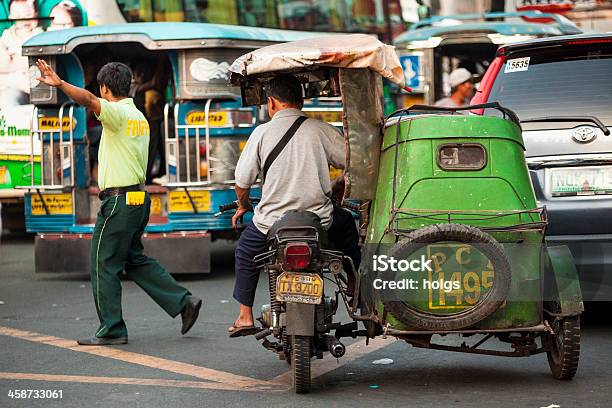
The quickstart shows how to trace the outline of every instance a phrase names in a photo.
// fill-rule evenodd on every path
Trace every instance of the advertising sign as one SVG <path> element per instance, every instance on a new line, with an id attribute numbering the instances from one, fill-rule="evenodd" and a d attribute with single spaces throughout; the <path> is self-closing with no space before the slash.
<path id="1" fill-rule="evenodd" d="M 28 60 L 22 53 L 21 47 L 31 37 L 46 30 L 56 30 L 85 25 L 86 17 L 79 0 L 1 0 L 0 5 L 0 167 L 3 175 L 0 179 L 0 190 L 31 183 L 32 171 L 29 165 L 31 148 L 30 143 L 30 124 L 33 112 L 33 106 L 29 104 L 30 80 L 28 74 Z M 34 140 L 34 152 L 38 157 L 40 150 L 40 141 Z"/>

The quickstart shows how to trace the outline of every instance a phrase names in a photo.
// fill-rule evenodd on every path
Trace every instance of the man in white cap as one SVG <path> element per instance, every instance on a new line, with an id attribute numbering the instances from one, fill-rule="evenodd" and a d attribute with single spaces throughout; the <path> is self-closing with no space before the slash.
<path id="1" fill-rule="evenodd" d="M 449 78 L 449 83 L 451 87 L 451 95 L 436 101 L 435 106 L 453 108 L 463 107 L 468 105 L 474 92 L 474 85 L 472 79 L 472 75 L 466 68 L 457 68 L 450 73 Z"/>

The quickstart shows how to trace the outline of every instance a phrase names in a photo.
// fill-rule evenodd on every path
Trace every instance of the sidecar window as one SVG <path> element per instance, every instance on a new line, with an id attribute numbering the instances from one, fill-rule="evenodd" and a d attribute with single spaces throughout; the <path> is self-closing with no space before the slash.
<path id="1" fill-rule="evenodd" d="M 439 167 L 444 170 L 480 170 L 484 168 L 487 161 L 485 147 L 476 143 L 464 144 L 452 143 L 441 145 L 438 150 L 437 161 Z"/>

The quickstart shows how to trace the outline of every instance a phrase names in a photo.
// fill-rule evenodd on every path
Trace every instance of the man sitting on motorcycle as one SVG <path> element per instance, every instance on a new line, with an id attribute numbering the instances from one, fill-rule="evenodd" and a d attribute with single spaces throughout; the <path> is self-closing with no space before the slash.
<path id="1" fill-rule="evenodd" d="M 302 86 L 296 78 L 290 75 L 280 75 L 269 81 L 265 86 L 270 121 L 257 127 L 251 135 L 240 157 L 235 172 L 235 189 L 238 199 L 238 208 L 231 221 L 234 227 L 252 207 L 249 198 L 250 189 L 259 177 L 262 181 L 262 194 L 260 202 L 254 210 L 253 220 L 247 224 L 242 232 L 235 253 L 235 263 L 236 279 L 233 296 L 240 304 L 239 316 L 229 330 L 230 338 L 255 334 L 258 330 L 254 324 L 252 309 L 259 273 L 253 261 L 255 256 L 267 250 L 267 234 L 271 226 L 288 210 L 310 211 L 319 217 L 330 241 L 340 250 L 351 257 L 357 268 L 360 260 L 357 229 L 351 213 L 332 204 L 332 188 L 329 171 L 330 164 L 337 168 L 344 168 L 345 146 L 342 134 L 332 125 L 316 119 L 298 119 L 306 116 L 301 110 L 303 106 Z M 265 173 L 264 164 L 271 153 L 292 127 L 297 129 Z"/>

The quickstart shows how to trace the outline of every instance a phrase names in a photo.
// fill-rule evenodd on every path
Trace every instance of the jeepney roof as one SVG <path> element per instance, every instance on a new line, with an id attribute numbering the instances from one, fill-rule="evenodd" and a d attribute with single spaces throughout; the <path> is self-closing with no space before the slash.
<path id="1" fill-rule="evenodd" d="M 152 22 L 148 23 L 133 23 L 72 28 L 63 30 L 47 31 L 34 36 L 24 43 L 23 48 L 24 55 L 53 55 L 70 53 L 80 44 L 101 43 L 134 42 L 140 43 L 146 48 L 152 50 L 215 47 L 223 47 L 250 48 L 254 45 L 260 46 L 278 42 L 293 41 L 305 38 L 320 37 L 322 33 L 297 31 L 203 23 L 169 22 Z"/>
<path id="2" fill-rule="evenodd" d="M 416 23 L 407 31 L 399 35 L 394 39 L 394 43 L 399 46 L 406 47 L 412 42 L 421 41 L 426 41 L 433 37 L 446 37 L 459 34 L 469 34 L 486 36 L 490 34 L 495 34 L 503 36 L 530 36 L 539 37 L 581 33 L 581 30 L 570 21 L 563 17 L 558 15 L 530 11 L 524 12 L 469 14 L 453 16 L 436 16 Z M 517 19 L 522 17 L 537 19 L 549 18 L 555 20 L 555 24 L 522 21 Z M 500 20 L 504 18 L 512 18 L 515 20 Z"/>
<path id="3" fill-rule="evenodd" d="M 269 73 L 294 72 L 313 70 L 324 67 L 349 68 L 368 68 L 402 87 L 404 86 L 404 73 L 398 57 L 393 46 L 387 45 L 372 36 L 364 34 L 343 34 L 345 35 L 322 36 L 264 47 L 248 53 L 238 58 L 231 66 L 232 77 L 234 84 L 237 77 L 244 77 Z"/>

